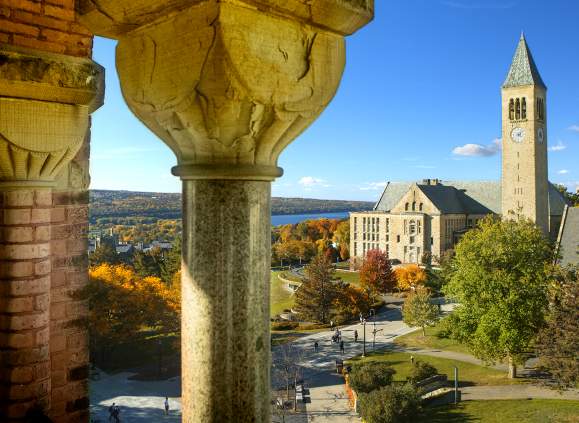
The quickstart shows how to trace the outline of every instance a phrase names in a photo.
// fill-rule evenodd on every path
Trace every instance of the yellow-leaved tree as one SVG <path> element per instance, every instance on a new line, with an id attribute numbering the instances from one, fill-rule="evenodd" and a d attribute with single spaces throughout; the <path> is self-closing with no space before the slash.
<path id="1" fill-rule="evenodd" d="M 409 264 L 405 266 L 399 267 L 395 270 L 395 274 L 397 281 L 397 285 L 399 289 L 404 291 L 409 290 L 414 290 L 419 287 L 424 285 L 427 279 L 427 275 L 425 271 L 416 264 Z"/>

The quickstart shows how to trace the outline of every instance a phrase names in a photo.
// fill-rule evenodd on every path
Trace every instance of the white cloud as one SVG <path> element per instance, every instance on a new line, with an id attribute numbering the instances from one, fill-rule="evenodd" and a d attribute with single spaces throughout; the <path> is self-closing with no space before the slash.
<path id="1" fill-rule="evenodd" d="M 455 147 L 451 152 L 455 155 L 461 156 L 480 157 L 487 157 L 492 156 L 498 153 L 501 149 L 501 139 L 496 138 L 492 143 L 485 146 L 479 144 L 475 144 L 469 143 L 462 146 Z"/>
<path id="2" fill-rule="evenodd" d="M 314 187 L 328 187 L 332 186 L 330 185 L 323 179 L 317 178 L 310 176 L 304 176 L 297 182 L 308 190 Z"/>
<path id="3" fill-rule="evenodd" d="M 561 151 L 566 149 L 566 147 L 563 143 L 563 142 L 559 140 L 555 146 L 552 146 L 547 149 L 550 151 Z"/>
<path id="4" fill-rule="evenodd" d="M 389 183 L 386 181 L 382 182 L 374 182 L 368 183 L 360 187 L 359 188 L 359 189 L 364 191 L 371 190 L 381 190 Z"/>
<path id="5" fill-rule="evenodd" d="M 579 132 L 579 125 L 573 125 L 568 128 L 568 129 L 575 132 Z"/>
<path id="6" fill-rule="evenodd" d="M 569 170 L 565 169 L 561 169 L 563 170 L 559 170 L 557 173 L 561 175 L 566 174 L 570 173 L 569 172 Z"/>

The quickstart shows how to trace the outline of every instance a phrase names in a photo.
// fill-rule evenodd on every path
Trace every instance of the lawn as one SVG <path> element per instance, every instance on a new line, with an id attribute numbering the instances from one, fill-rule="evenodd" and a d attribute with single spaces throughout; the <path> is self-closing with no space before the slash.
<path id="1" fill-rule="evenodd" d="M 440 374 L 446 374 L 449 380 L 454 380 L 454 367 L 458 367 L 459 383 L 460 386 L 484 385 L 501 385 L 517 383 L 521 383 L 525 379 L 508 379 L 506 370 L 505 372 L 494 369 L 465 362 L 417 354 L 413 354 L 415 359 L 427 362 L 434 366 Z M 355 357 L 348 362 L 350 363 L 359 362 L 360 360 L 369 361 L 379 361 L 388 363 L 396 372 L 393 381 L 405 381 L 412 367 L 410 359 L 411 354 L 399 352 L 377 352 L 368 354 L 366 358 Z"/>
<path id="2" fill-rule="evenodd" d="M 438 349 L 451 351 L 468 354 L 471 354 L 467 347 L 463 344 L 459 343 L 458 341 L 447 338 L 439 338 L 437 335 L 441 328 L 441 324 L 440 322 L 435 326 L 426 328 L 426 337 L 423 337 L 422 330 L 418 330 L 403 336 L 398 337 L 394 342 L 399 345 L 407 347 L 415 347 L 429 349 Z"/>
<path id="3" fill-rule="evenodd" d="M 465 423 L 469 422 L 500 423 L 579 423 L 579 401 L 561 400 L 545 400 L 535 399 L 533 400 L 511 400 L 489 401 L 467 401 L 454 406 L 452 405 L 425 409 L 422 417 L 416 420 L 416 423 Z"/>
<path id="4" fill-rule="evenodd" d="M 349 272 L 338 270 L 337 271 L 336 269 L 335 276 L 340 278 L 341 279 L 345 282 L 350 284 L 354 286 L 360 286 L 360 283 L 359 272 Z"/>
<path id="5" fill-rule="evenodd" d="M 291 309 L 294 303 L 294 298 L 293 294 L 288 291 L 283 287 L 283 282 L 276 276 L 280 273 L 272 270 L 271 275 L 270 308 L 270 314 L 272 317 L 283 312 L 284 309 Z"/>

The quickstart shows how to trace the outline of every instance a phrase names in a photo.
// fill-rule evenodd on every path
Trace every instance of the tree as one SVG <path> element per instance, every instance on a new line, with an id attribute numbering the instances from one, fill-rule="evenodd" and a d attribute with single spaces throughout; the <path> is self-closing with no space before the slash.
<path id="1" fill-rule="evenodd" d="M 322 323 L 328 323 L 331 317 L 332 307 L 338 294 L 335 283 L 333 281 L 334 270 L 330 262 L 323 256 L 316 256 L 309 265 L 305 266 L 305 276 L 301 285 L 295 295 L 295 308 L 303 320 L 309 320 Z"/>
<path id="2" fill-rule="evenodd" d="M 391 385 L 367 393 L 363 393 L 359 396 L 361 416 L 366 423 L 410 423 L 415 422 L 421 411 L 421 404 L 422 400 L 420 395 L 416 388 L 410 384 L 403 385 Z"/>
<path id="3" fill-rule="evenodd" d="M 355 364 L 349 374 L 349 382 L 353 389 L 358 393 L 367 393 L 380 388 L 391 384 L 395 370 L 387 364 L 382 362 L 371 362 L 363 362 L 360 364 Z"/>
<path id="4" fill-rule="evenodd" d="M 398 288 L 402 290 L 413 290 L 425 283 L 427 279 L 427 275 L 425 271 L 416 264 L 410 264 L 405 266 L 397 268 L 395 272 Z"/>
<path id="5" fill-rule="evenodd" d="M 405 300 L 403 310 L 403 321 L 410 326 L 417 326 L 422 328 L 423 337 L 425 334 L 425 327 L 434 324 L 439 317 L 438 308 L 436 305 L 431 303 L 432 298 L 428 289 L 423 287 L 422 286 L 409 294 Z"/>
<path id="6" fill-rule="evenodd" d="M 337 246 L 340 256 L 341 260 L 347 260 L 349 257 L 350 231 L 350 224 L 349 220 L 345 220 L 340 222 L 337 226 L 333 236 L 333 241 Z"/>
<path id="7" fill-rule="evenodd" d="M 360 313 L 367 315 L 371 307 L 371 303 L 367 294 L 361 289 L 338 280 L 335 284 L 337 290 L 337 294 L 334 303 L 334 308 L 339 322 L 345 322 L 360 315 Z"/>
<path id="8" fill-rule="evenodd" d="M 181 267 L 181 258 L 182 240 L 180 235 L 174 241 L 171 249 L 167 252 L 163 261 L 161 264 L 161 278 L 165 283 L 170 284 L 172 281 L 175 274 L 180 271 Z"/>
<path id="9" fill-rule="evenodd" d="M 536 347 L 542 366 L 547 369 L 560 389 L 575 388 L 579 382 L 579 367 L 578 363 L 579 347 L 579 266 L 566 269 L 556 268 L 553 287 L 551 294 L 550 308 L 545 326 L 541 329 L 536 343 Z"/>
<path id="10" fill-rule="evenodd" d="M 162 260 L 163 260 L 159 248 L 148 251 L 150 252 L 145 252 L 137 250 L 134 251 L 132 263 L 135 270 L 136 274 L 142 277 L 152 276 L 159 277 L 161 276 Z"/>
<path id="11" fill-rule="evenodd" d="M 563 196 L 568 203 L 572 206 L 579 206 L 579 193 L 573 193 L 568 191 L 566 186 L 561 184 L 554 185 L 557 189 Z"/>
<path id="12" fill-rule="evenodd" d="M 475 356 L 490 363 L 509 358 L 509 376 L 516 377 L 516 363 L 520 354 L 529 351 L 530 344 L 543 324 L 547 305 L 548 266 L 552 258 L 552 248 L 542 233 L 530 220 L 507 220 L 503 221 L 488 217 L 479 223 L 478 227 L 467 232 L 456 247 L 452 277 L 444 290 L 447 295 L 454 298 L 460 304 L 455 310 L 456 332 L 461 341 L 466 343 Z"/>
<path id="13" fill-rule="evenodd" d="M 387 254 L 377 249 L 373 249 L 368 251 L 359 272 L 360 282 L 363 288 L 367 290 L 374 298 L 379 295 L 393 290 L 396 285 L 396 278 L 392 268 Z"/>
<path id="14" fill-rule="evenodd" d="M 284 383 L 286 391 L 286 400 L 290 402 L 290 386 L 294 385 L 294 410 L 296 409 L 297 401 L 295 397 L 295 387 L 302 373 L 302 368 L 299 364 L 303 359 L 303 350 L 290 343 L 285 343 L 280 346 L 273 355 L 272 365 L 274 378 Z"/>
<path id="15" fill-rule="evenodd" d="M 118 264 L 120 261 L 118 255 L 114 246 L 107 242 L 101 243 L 89 257 L 90 265 L 92 266 L 96 266 L 107 263 L 110 264 Z"/>

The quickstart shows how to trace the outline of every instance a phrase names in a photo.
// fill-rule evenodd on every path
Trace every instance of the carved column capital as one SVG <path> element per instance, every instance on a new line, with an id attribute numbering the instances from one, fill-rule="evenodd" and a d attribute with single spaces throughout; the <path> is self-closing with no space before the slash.
<path id="1" fill-rule="evenodd" d="M 368 0 L 323 0 L 317 1 L 245 0 L 206 1 L 192 0 L 135 1 L 103 0 L 97 1 L 83 0 L 80 9 L 81 21 L 96 33 L 118 38 L 117 66 L 125 99 L 132 111 L 175 152 L 178 162 L 172 173 L 186 179 L 234 179 L 271 180 L 283 173 L 277 166 L 277 159 L 282 150 L 317 118 L 333 97 L 339 84 L 345 64 L 344 34 L 352 32 L 371 18 L 373 3 Z"/>
<path id="2" fill-rule="evenodd" d="M 0 45 L 0 187 L 52 187 L 61 171 L 73 158 L 82 145 L 88 126 L 90 113 L 102 105 L 104 92 L 104 70 L 91 60 Z"/>

